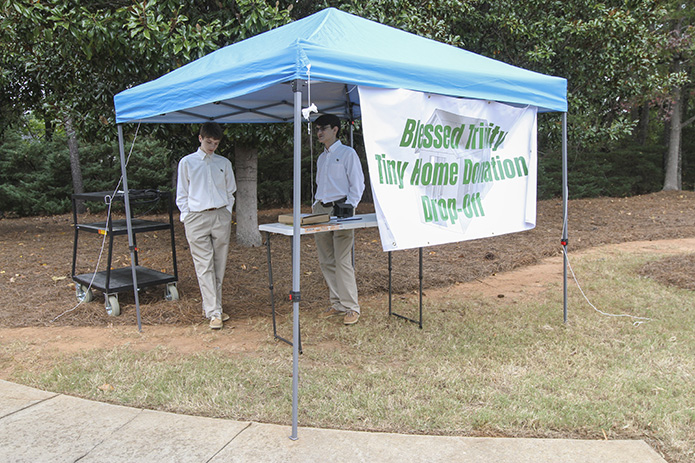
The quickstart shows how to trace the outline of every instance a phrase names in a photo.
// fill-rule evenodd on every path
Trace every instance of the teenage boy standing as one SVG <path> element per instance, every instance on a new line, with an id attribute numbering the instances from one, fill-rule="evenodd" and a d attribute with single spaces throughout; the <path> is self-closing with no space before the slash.
<path id="1" fill-rule="evenodd" d="M 341 124 L 337 115 L 324 114 L 316 119 L 315 124 L 318 141 L 326 147 L 317 160 L 317 187 L 315 201 L 312 208 L 314 213 L 332 213 L 334 206 L 338 203 L 344 203 L 356 208 L 362 196 L 365 186 L 361 163 L 354 149 L 344 145 L 338 140 Z M 338 316 L 344 316 L 344 324 L 349 325 L 356 323 L 360 316 L 357 287 L 352 260 L 352 252 L 354 240 L 354 230 L 340 230 L 314 234 L 320 265 L 329 290 L 330 308 L 319 315 L 323 318 Z"/>
<path id="2" fill-rule="evenodd" d="M 178 165 L 177 195 L 176 203 L 181 213 L 179 219 L 183 222 L 201 293 L 203 313 L 210 321 L 210 329 L 222 329 L 223 323 L 230 317 L 222 311 L 222 285 L 225 271 L 231 231 L 232 213 L 235 198 L 236 184 L 231 162 L 227 158 L 214 154 L 224 134 L 219 124 L 212 122 L 206 122 L 200 127 L 199 138 L 200 146 L 197 151 L 182 158 Z"/>

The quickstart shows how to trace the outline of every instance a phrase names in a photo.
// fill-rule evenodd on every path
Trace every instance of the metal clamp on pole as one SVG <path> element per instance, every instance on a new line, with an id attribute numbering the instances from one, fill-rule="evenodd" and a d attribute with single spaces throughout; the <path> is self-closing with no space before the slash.
<path id="1" fill-rule="evenodd" d="M 293 302 L 300 302 L 301 300 L 301 295 L 300 291 L 290 291 L 289 298 L 290 301 Z"/>

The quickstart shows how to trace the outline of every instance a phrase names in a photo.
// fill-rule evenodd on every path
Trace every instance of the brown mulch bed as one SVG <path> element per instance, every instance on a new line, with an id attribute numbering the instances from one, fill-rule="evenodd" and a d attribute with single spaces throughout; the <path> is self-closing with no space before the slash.
<path id="1" fill-rule="evenodd" d="M 96 290 L 96 301 L 78 306 L 71 274 L 74 233 L 71 214 L 47 217 L 7 218 L 0 220 L 0 326 L 42 326 L 49 325 L 104 326 L 137 323 L 133 293 L 120 293 L 121 317 L 110 317 L 106 313 L 102 294 Z M 600 198 L 569 201 L 569 252 L 610 243 L 695 237 L 695 193 L 680 191 L 658 193 L 627 198 Z M 486 277 L 492 274 L 534 264 L 547 257 L 561 254 L 562 204 L 560 200 L 539 201 L 536 228 L 530 231 L 424 249 L 424 288 L 440 287 Z M 224 288 L 225 310 L 238 319 L 270 316 L 270 306 L 266 247 L 244 248 L 233 244 L 230 250 Z M 162 286 L 142 290 L 140 296 L 142 324 L 198 324 L 201 319 L 199 293 L 182 225 L 175 220 L 175 238 L 181 300 L 173 302 L 164 300 Z M 382 250 L 377 228 L 356 231 L 356 270 L 361 295 L 388 292 L 388 257 Z M 326 304 L 327 292 L 319 268 L 312 238 L 306 236 L 302 241 L 302 310 L 318 309 Z M 272 242 L 274 291 L 279 313 L 286 313 L 292 307 L 286 300 L 291 287 L 290 239 L 274 235 Z M 169 232 L 159 231 L 137 235 L 140 265 L 173 274 Z M 694 256 L 676 256 L 652 264 L 642 271 L 655 278 L 693 290 Z M 418 288 L 418 251 L 393 252 L 393 289 L 395 293 L 412 293 Z M 92 271 L 98 259 L 101 243 L 100 236 L 80 233 L 77 256 L 77 274 Z M 115 238 L 112 268 L 130 266 L 126 237 Z M 275 222 L 278 215 L 289 209 L 259 210 L 259 223 Z M 81 221 L 102 222 L 104 215 L 95 213 L 82 217 Z M 372 212 L 371 205 L 360 205 L 360 213 Z M 167 221 L 167 215 L 156 215 L 152 220 Z M 105 252 L 99 269 L 105 269 Z"/>
<path id="2" fill-rule="evenodd" d="M 687 254 L 668 257 L 658 260 L 649 262 L 642 267 L 639 272 L 640 275 L 653 279 L 663 284 L 667 285 L 674 286 L 692 291 L 695 291 L 695 254 Z"/>

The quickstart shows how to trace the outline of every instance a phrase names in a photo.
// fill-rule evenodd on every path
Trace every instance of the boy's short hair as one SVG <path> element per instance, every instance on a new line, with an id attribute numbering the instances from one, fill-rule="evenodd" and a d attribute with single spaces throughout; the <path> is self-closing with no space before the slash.
<path id="1" fill-rule="evenodd" d="M 210 138 L 218 140 L 221 140 L 223 135 L 223 129 L 218 123 L 214 122 L 207 122 L 202 124 L 200 130 L 200 135 L 204 138 Z"/>
<path id="2" fill-rule="evenodd" d="M 314 122 L 316 126 L 321 126 L 330 125 L 331 128 L 338 127 L 338 131 L 336 135 L 339 136 L 341 129 L 341 122 L 338 116 L 331 114 L 323 114 L 317 118 Z"/>

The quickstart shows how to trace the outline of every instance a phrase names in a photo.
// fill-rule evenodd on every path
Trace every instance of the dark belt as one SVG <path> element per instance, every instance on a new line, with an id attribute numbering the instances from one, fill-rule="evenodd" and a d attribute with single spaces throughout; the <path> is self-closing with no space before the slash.
<path id="1" fill-rule="evenodd" d="M 334 206 L 339 203 L 345 202 L 347 198 L 345 197 L 331 202 L 326 203 L 322 202 L 321 201 L 321 205 L 325 208 L 333 207 Z"/>
<path id="2" fill-rule="evenodd" d="M 211 208 L 200 211 L 201 212 L 206 212 L 213 211 L 224 208 L 225 207 L 227 206 L 223 206 L 221 207 Z"/>

